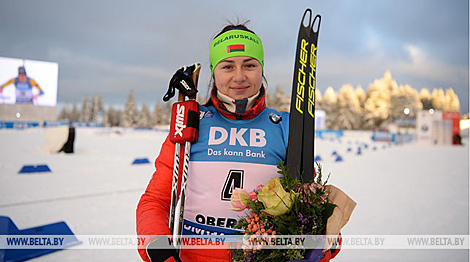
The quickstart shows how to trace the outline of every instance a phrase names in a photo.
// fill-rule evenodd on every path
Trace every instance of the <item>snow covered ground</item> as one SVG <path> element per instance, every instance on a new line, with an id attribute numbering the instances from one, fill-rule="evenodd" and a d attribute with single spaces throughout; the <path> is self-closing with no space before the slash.
<path id="1" fill-rule="evenodd" d="M 0 211 L 0 215 L 11 217 L 20 229 L 61 221 L 66 221 L 76 235 L 135 235 L 135 207 L 154 170 L 153 165 L 130 165 L 135 158 L 147 157 L 153 162 L 166 135 L 166 131 L 140 131 L 120 129 L 88 128 L 78 128 L 75 144 L 75 154 L 47 154 L 44 150 L 43 130 L 39 128 L 26 130 L 0 130 Z M 344 235 L 469 235 L 469 155 L 468 138 L 464 139 L 464 146 L 426 146 L 413 143 L 398 146 L 371 142 L 369 132 L 349 132 L 340 140 L 316 140 L 316 153 L 321 156 L 325 174 L 331 173 L 330 182 L 349 194 L 358 204 L 349 222 L 342 231 Z M 469 261 L 468 250 L 343 250 L 334 261 Z M 35 259 L 35 261 L 140 261 L 136 250 L 76 250 L 70 249 L 57 252 Z M 20 167 L 27 165 L 48 164 L 53 173 L 38 175 L 18 175 Z M 332 156 L 333 150 L 343 157 L 344 162 L 335 162 L 336 157 Z M 362 155 L 356 155 L 357 147 L 362 147 Z M 350 146 L 352 151 L 346 152 Z"/>

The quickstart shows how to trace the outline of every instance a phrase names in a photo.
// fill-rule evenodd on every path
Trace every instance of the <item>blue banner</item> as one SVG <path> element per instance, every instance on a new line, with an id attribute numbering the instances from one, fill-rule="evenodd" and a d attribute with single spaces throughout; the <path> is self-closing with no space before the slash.
<path id="1" fill-rule="evenodd" d="M 35 122 L 17 121 L 0 121 L 0 129 L 22 129 L 34 127 L 39 127 L 39 122 Z"/>

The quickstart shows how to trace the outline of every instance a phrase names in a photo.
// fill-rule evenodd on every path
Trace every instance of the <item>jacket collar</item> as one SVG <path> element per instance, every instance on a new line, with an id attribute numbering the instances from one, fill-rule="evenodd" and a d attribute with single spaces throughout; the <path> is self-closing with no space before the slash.
<path id="1" fill-rule="evenodd" d="M 234 113 L 227 109 L 226 105 L 218 96 L 218 92 L 216 88 L 213 88 L 211 94 L 211 99 L 212 103 L 217 110 L 224 116 L 230 119 L 235 120 L 246 120 L 254 118 L 266 108 L 265 95 L 265 89 L 263 85 L 260 89 L 259 94 L 253 101 L 248 101 L 253 104 L 251 108 L 242 113 L 237 112 L 236 109 L 231 111 L 235 111 Z"/>

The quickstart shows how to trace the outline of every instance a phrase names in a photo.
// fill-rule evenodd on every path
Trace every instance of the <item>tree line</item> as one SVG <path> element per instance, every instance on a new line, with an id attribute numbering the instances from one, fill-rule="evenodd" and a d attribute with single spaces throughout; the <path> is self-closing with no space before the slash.
<path id="1" fill-rule="evenodd" d="M 382 128 L 398 119 L 405 118 L 414 118 L 420 110 L 460 111 L 460 100 L 451 87 L 445 90 L 440 88 L 431 90 L 424 88 L 418 91 L 409 85 L 399 85 L 388 70 L 382 77 L 369 84 L 366 91 L 360 86 L 354 87 L 349 84 L 343 85 L 337 93 L 330 85 L 323 94 L 316 88 L 315 93 L 315 108 L 326 112 L 325 124 L 328 129 L 373 129 Z M 66 120 L 74 122 L 94 122 L 101 123 L 106 126 L 141 127 L 151 127 L 169 124 L 171 112 L 171 103 L 156 102 L 152 112 L 145 102 L 139 110 L 136 104 L 133 92 L 130 91 L 123 109 L 112 107 L 104 108 L 101 96 L 97 95 L 91 98 L 84 97 L 80 110 L 74 103 L 71 109 L 63 106 L 58 116 L 59 120 Z M 271 108 L 281 111 L 290 111 L 290 94 L 286 94 L 282 87 L 278 86 L 274 91 L 267 94 L 267 105 Z"/>
<path id="2" fill-rule="evenodd" d="M 425 87 L 418 91 L 408 84 L 400 85 L 393 79 L 391 74 L 388 70 L 381 78 L 375 80 L 368 85 L 367 92 L 360 86 L 354 87 L 349 84 L 343 85 L 337 93 L 331 86 L 326 89 L 323 96 L 318 88 L 315 91 L 315 110 L 323 110 L 326 112 L 325 123 L 327 129 L 373 129 L 384 128 L 398 119 L 409 118 L 414 118 L 419 111 L 432 109 L 452 112 L 456 111 L 460 111 L 460 100 L 451 87 L 445 90 L 441 88 L 436 88 L 431 91 Z M 267 105 L 273 108 L 289 111 L 290 105 L 290 97 L 286 96 L 279 86 L 275 93 L 268 96 Z"/>
<path id="3" fill-rule="evenodd" d="M 101 95 L 96 95 L 92 98 L 84 97 L 81 108 L 79 110 L 75 102 L 71 109 L 66 106 L 61 109 L 58 118 L 60 120 L 66 120 L 72 122 L 91 122 L 100 123 L 104 126 L 139 127 L 152 127 L 162 125 L 168 125 L 170 120 L 171 110 L 171 104 L 169 103 L 156 102 L 151 113 L 148 103 L 144 103 L 140 110 L 137 106 L 132 89 L 128 95 L 124 108 L 122 109 L 111 106 L 104 108 Z"/>

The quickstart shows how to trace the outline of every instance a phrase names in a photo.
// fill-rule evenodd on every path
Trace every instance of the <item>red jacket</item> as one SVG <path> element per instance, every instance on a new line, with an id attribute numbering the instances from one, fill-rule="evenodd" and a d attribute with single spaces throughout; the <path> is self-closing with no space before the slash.
<path id="1" fill-rule="evenodd" d="M 168 226 L 172 182 L 173 162 L 175 145 L 167 138 L 163 144 L 159 155 L 155 162 L 156 170 L 145 192 L 142 196 L 137 207 L 137 235 L 172 235 Z M 182 250 L 180 258 L 184 261 L 208 261 L 223 262 L 230 261 L 230 254 L 228 250 L 223 250 L 219 249 L 213 250 L 204 249 L 200 250 L 190 249 L 192 250 Z M 145 249 L 138 249 L 139 253 L 144 261 L 151 261 L 148 257 Z"/>
<path id="2" fill-rule="evenodd" d="M 171 198 L 171 192 L 175 145 L 169 141 L 168 136 L 161 148 L 160 154 L 155 162 L 155 166 L 156 170 L 153 175 L 145 192 L 142 196 L 137 207 L 136 213 L 137 231 L 137 235 L 172 235 L 168 226 L 169 220 L 169 213 Z M 197 250 L 195 249 L 183 249 L 180 254 L 182 261 L 206 261 L 223 262 L 230 261 L 230 254 L 229 250 L 217 249 L 210 250 L 206 249 Z M 250 114 L 255 116 L 265 108 L 263 91 L 261 102 L 256 105 L 252 110 L 247 111 L 246 115 Z M 321 261 L 322 262 L 328 261 L 332 258 L 339 252 L 339 248 L 333 253 L 329 250 Z M 145 249 L 139 249 L 138 252 L 144 261 L 150 261 Z M 218 106 L 218 101 L 214 99 L 213 103 L 218 110 L 222 112 Z M 181 165 L 180 170 L 182 170 L 183 161 L 179 161 Z"/>

